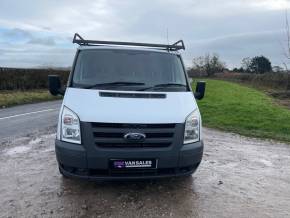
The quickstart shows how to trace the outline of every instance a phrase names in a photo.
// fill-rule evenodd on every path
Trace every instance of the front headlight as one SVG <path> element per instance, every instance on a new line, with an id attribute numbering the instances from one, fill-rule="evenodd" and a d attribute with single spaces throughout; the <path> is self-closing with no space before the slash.
<path id="1" fill-rule="evenodd" d="M 80 123 L 78 116 L 72 111 L 66 107 L 64 106 L 62 113 L 61 120 L 61 140 L 64 141 L 79 144 L 81 144 Z"/>
<path id="2" fill-rule="evenodd" d="M 197 142 L 200 140 L 200 116 L 198 110 L 195 110 L 187 117 L 185 123 L 184 140 L 184 144 L 187 144 Z"/>

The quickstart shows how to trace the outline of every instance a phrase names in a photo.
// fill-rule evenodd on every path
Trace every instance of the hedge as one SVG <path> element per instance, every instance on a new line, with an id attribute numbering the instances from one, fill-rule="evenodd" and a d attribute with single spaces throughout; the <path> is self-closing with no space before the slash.
<path id="1" fill-rule="evenodd" d="M 52 74 L 55 75 L 59 75 L 61 79 L 63 85 L 65 84 L 68 78 L 69 72 L 69 70 L 44 69 L 26 69 L 6 68 L 0 68 L 0 90 L 21 90 L 42 89 L 46 89 L 48 86 L 48 75 Z"/>

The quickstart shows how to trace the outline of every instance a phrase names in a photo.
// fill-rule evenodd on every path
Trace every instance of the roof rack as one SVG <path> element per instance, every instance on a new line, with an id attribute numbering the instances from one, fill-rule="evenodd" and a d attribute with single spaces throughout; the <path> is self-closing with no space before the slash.
<path id="1" fill-rule="evenodd" d="M 83 38 L 77 33 L 76 32 L 73 39 L 73 43 L 75 43 L 81 45 L 91 46 L 110 45 L 119 45 L 136 46 L 152 48 L 157 48 L 170 51 L 177 51 L 182 49 L 185 50 L 185 48 L 183 40 L 180 40 L 171 45 L 169 44 L 158 44 L 144 43 L 128 42 L 108 41 L 90 40 L 86 40 Z"/>

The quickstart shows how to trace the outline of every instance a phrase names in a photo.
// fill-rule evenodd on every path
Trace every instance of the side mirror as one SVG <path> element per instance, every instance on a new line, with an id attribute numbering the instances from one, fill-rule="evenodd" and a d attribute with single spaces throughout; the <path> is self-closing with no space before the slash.
<path id="1" fill-rule="evenodd" d="M 193 81 L 193 79 L 191 78 L 189 78 L 188 81 L 191 85 Z"/>
<path id="2" fill-rule="evenodd" d="M 195 98 L 199 100 L 203 99 L 204 95 L 205 95 L 205 91 L 206 83 L 203 81 L 199 81 L 198 83 L 197 81 L 196 90 L 194 94 Z"/>
<path id="3" fill-rule="evenodd" d="M 49 91 L 51 94 L 55 96 L 59 94 L 63 96 L 65 91 L 61 88 L 61 84 L 60 77 L 58 75 L 49 75 L 48 77 L 48 81 Z"/>

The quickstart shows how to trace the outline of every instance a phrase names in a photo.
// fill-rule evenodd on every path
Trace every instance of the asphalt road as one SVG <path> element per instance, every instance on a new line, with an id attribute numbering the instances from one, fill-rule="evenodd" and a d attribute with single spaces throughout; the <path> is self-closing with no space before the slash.
<path id="1" fill-rule="evenodd" d="M 51 101 L 53 102 L 48 102 L 32 104 L 17 106 L 0 110 L 0 141 L 10 140 L 16 137 L 23 136 L 33 133 L 46 130 L 47 129 L 56 126 L 57 122 L 59 109 L 62 101 Z"/>

